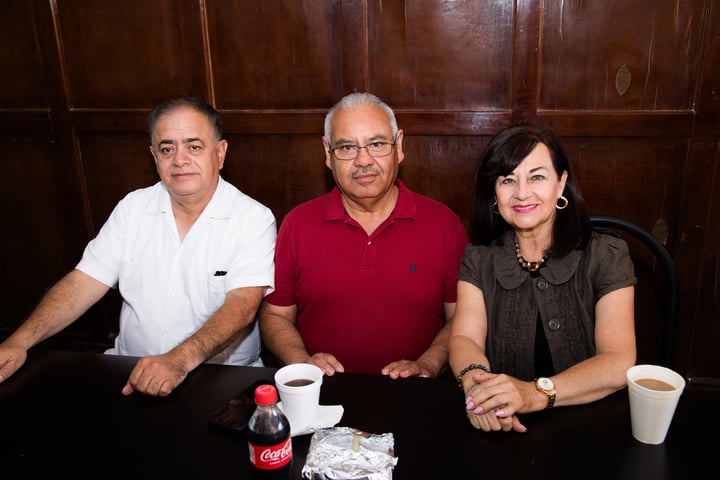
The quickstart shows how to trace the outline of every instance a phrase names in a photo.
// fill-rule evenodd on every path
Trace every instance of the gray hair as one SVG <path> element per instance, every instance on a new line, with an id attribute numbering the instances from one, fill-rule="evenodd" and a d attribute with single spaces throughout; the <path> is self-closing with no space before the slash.
<path id="1" fill-rule="evenodd" d="M 378 97 L 370 93 L 362 93 L 357 92 L 346 95 L 330 109 L 326 115 L 324 125 L 324 135 L 330 145 L 332 138 L 332 122 L 336 113 L 340 110 L 374 105 L 380 107 L 388 115 L 391 126 L 393 139 L 396 139 L 398 128 L 396 117 L 391 107 L 390 107 Z"/>

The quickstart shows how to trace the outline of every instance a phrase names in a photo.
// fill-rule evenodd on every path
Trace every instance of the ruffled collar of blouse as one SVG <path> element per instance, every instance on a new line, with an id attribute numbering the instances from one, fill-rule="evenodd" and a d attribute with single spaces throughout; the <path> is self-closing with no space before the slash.
<path id="1" fill-rule="evenodd" d="M 522 285 L 531 273 L 519 266 L 517 259 L 513 239 L 513 231 L 507 231 L 502 238 L 502 244 L 498 246 L 493 259 L 494 270 L 497 280 L 504 289 L 514 289 Z M 582 253 L 580 250 L 574 250 L 569 254 L 561 258 L 551 257 L 539 271 L 540 275 L 551 284 L 558 285 L 568 282 L 577 270 Z"/>

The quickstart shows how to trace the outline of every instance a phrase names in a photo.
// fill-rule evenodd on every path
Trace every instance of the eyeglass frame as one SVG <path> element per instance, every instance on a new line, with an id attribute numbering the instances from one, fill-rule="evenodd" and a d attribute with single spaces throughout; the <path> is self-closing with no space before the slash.
<path id="1" fill-rule="evenodd" d="M 328 152 L 334 156 L 337 160 L 342 161 L 351 161 L 357 159 L 359 155 L 360 149 L 365 149 L 368 155 L 373 158 L 383 158 L 388 156 L 392 154 L 393 149 L 397 144 L 397 137 L 394 137 L 392 142 L 382 141 L 377 141 L 371 142 L 363 146 L 352 144 L 345 144 L 336 146 L 328 149 Z M 372 155 L 368 149 L 371 144 L 379 144 L 388 145 L 392 148 L 390 150 L 387 154 L 381 155 Z M 335 154 L 335 150 L 344 147 L 355 147 L 355 156 L 351 158 L 340 158 Z"/>

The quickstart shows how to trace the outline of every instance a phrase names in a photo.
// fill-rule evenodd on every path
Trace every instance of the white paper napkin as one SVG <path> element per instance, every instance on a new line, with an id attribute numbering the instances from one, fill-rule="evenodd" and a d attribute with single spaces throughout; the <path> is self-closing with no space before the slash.
<path id="1" fill-rule="evenodd" d="M 320 405 L 318 411 L 318 415 L 315 421 L 308 427 L 300 431 L 296 431 L 291 428 L 291 436 L 298 436 L 313 433 L 314 429 L 333 427 L 340 421 L 344 412 L 344 409 L 342 405 Z M 278 405 L 282 411 L 282 401 L 278 403 Z"/>

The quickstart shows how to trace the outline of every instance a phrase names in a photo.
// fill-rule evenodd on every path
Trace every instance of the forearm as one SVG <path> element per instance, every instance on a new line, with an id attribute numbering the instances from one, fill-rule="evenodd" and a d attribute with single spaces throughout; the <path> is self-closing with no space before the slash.
<path id="1" fill-rule="evenodd" d="M 274 339 L 270 341 L 269 349 L 283 364 L 302 363 L 308 362 L 310 355 L 305 347 L 300 335 L 295 331 L 289 331 L 281 335 L 277 335 Z"/>
<path id="2" fill-rule="evenodd" d="M 626 385 L 625 371 L 635 362 L 627 353 L 612 353 L 608 352 L 596 355 L 571 367 L 557 375 L 551 377 L 556 386 L 557 396 L 555 406 L 562 406 L 583 404 L 598 400 L 622 388 Z"/>
<path id="3" fill-rule="evenodd" d="M 435 377 L 441 374 L 448 364 L 448 344 L 450 336 L 450 325 L 446 324 L 438 333 L 428 349 L 417 359 L 417 362 L 426 366 L 431 371 Z"/>
<path id="4" fill-rule="evenodd" d="M 168 354 L 178 359 L 188 372 L 223 350 L 233 342 L 239 336 L 247 336 L 252 330 L 255 317 L 258 307 L 264 295 L 265 287 L 240 288 L 227 293 L 225 301 L 207 321 L 194 333 L 184 341 L 168 352 Z"/>
<path id="5" fill-rule="evenodd" d="M 450 353 L 449 358 L 449 363 L 454 376 L 458 376 L 463 370 L 468 368 L 472 364 L 485 366 L 490 370 L 491 366 L 483 349 L 477 343 L 466 337 L 461 335 L 456 335 L 451 337 L 449 344 Z M 462 382 L 466 391 L 474 382 L 471 380 L 474 374 L 482 373 L 482 369 L 478 368 L 466 371 L 462 378 Z"/>
<path id="6" fill-rule="evenodd" d="M 84 273 L 74 269 L 54 285 L 44 296 L 28 318 L 4 343 L 8 345 L 26 350 L 57 333 L 72 323 L 83 314 L 109 290 L 107 286 Z"/>
<path id="7" fill-rule="evenodd" d="M 295 325 L 295 307 L 278 307 L 265 303 L 261 309 L 260 322 L 260 330 L 261 336 L 266 347 L 284 364 L 298 363 L 307 361 L 309 357 L 307 350 L 300 334 Z"/>

